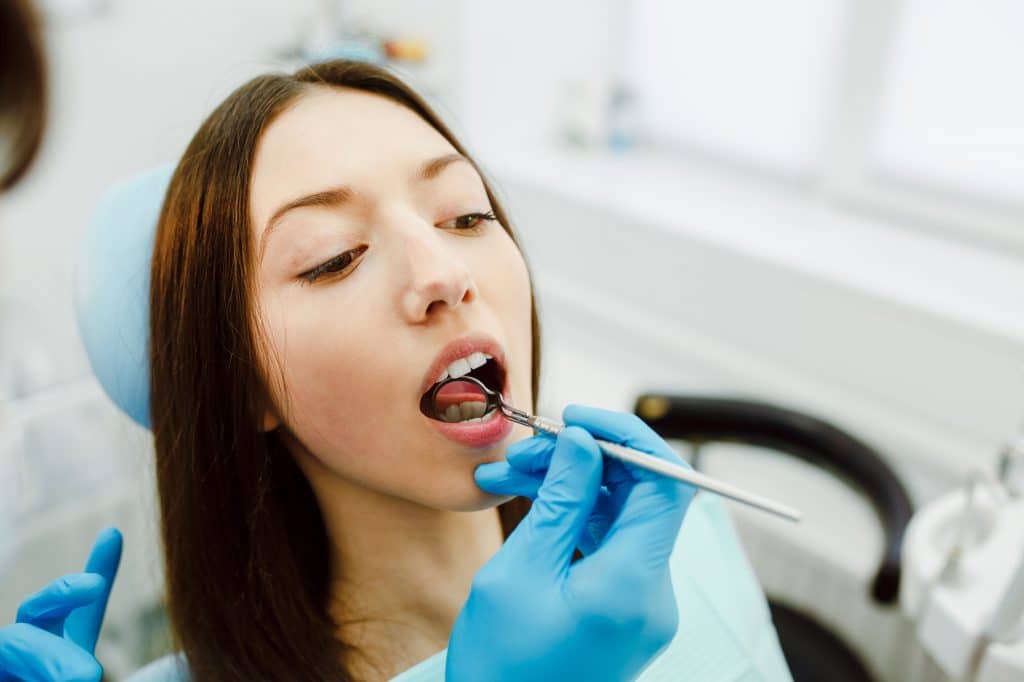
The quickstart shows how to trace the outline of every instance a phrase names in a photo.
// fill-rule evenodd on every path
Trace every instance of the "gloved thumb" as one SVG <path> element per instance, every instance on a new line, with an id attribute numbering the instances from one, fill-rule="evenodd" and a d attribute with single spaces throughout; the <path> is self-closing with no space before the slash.
<path id="1" fill-rule="evenodd" d="M 530 510 L 506 541 L 504 551 L 507 555 L 548 575 L 562 574 L 567 570 L 598 496 L 601 485 L 603 469 L 603 456 L 592 436 L 580 426 L 568 426 L 557 435 L 550 465 Z"/>
<path id="2" fill-rule="evenodd" d="M 100 574 L 105 580 L 104 590 L 96 600 L 70 614 L 67 619 L 65 629 L 70 639 L 90 653 L 94 652 L 99 635 L 107 605 L 122 555 L 123 539 L 119 530 L 112 527 L 104 528 L 98 535 L 86 564 L 86 571 Z"/>
<path id="3" fill-rule="evenodd" d="M 521 496 L 535 499 L 549 465 L 556 441 L 555 437 L 545 433 L 515 442 L 506 449 L 506 460 L 482 464 L 474 472 L 474 479 L 481 489 L 492 494 Z M 512 466 L 513 462 L 522 457 L 530 464 L 542 460 L 543 467 L 529 468 L 525 470 L 520 466 Z"/>

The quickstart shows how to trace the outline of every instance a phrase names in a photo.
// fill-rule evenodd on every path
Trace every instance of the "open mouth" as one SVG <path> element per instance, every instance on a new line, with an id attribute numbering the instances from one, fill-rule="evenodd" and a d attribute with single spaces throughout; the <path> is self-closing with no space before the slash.
<path id="1" fill-rule="evenodd" d="M 486 413 L 487 399 L 477 386 L 467 381 L 458 381 L 460 377 L 468 376 L 477 379 L 489 389 L 501 395 L 505 386 L 506 372 L 495 358 L 488 358 L 483 364 L 458 377 L 449 377 L 432 385 L 422 396 L 420 402 L 420 410 L 427 417 L 446 422 L 480 422 L 492 416 Z M 439 383 L 444 385 L 434 393 Z"/>

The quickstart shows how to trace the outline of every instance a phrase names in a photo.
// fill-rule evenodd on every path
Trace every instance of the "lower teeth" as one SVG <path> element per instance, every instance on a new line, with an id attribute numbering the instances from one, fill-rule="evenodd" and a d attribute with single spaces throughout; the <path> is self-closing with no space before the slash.
<path id="1" fill-rule="evenodd" d="M 483 414 L 487 407 L 482 403 L 472 402 L 450 405 L 444 413 L 444 420 L 451 423 L 467 423 L 480 422 L 490 418 L 490 414 Z M 469 416 L 471 415 L 480 415 L 478 416 Z"/>

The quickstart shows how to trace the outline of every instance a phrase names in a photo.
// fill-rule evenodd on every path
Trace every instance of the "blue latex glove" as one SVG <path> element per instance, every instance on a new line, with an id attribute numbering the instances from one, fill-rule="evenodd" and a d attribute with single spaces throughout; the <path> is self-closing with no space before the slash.
<path id="1" fill-rule="evenodd" d="M 567 427 L 556 438 L 541 434 L 516 443 L 507 450 L 506 461 L 479 466 L 475 476 L 479 486 L 490 493 L 534 497 L 533 507 L 497 553 L 477 572 L 466 604 L 456 620 L 449 643 L 445 675 L 448 682 L 466 682 L 495 678 L 511 682 L 542 680 L 633 680 L 670 643 L 678 628 L 678 612 L 668 563 L 695 488 L 603 456 L 593 437 L 621 443 L 682 465 L 686 463 L 651 429 L 635 415 L 570 404 L 562 413 Z M 586 556 L 570 564 L 576 546 Z"/>
<path id="2" fill-rule="evenodd" d="M 26 599 L 19 607 L 15 623 L 0 630 L 0 682 L 23 680 L 34 682 L 97 682 L 102 678 L 103 669 L 93 655 L 107 604 L 122 552 L 122 537 L 118 530 L 108 527 L 98 535 L 86 564 L 85 572 L 65 575 Z"/>

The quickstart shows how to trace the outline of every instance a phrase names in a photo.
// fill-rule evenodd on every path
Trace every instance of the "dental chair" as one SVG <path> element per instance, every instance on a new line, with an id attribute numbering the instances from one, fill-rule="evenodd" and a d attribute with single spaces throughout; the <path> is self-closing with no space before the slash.
<path id="1" fill-rule="evenodd" d="M 632 410 L 663 438 L 686 441 L 695 446 L 694 468 L 700 468 L 700 444 L 712 442 L 730 442 L 763 447 L 790 455 L 833 473 L 864 495 L 871 504 L 884 530 L 884 551 L 871 583 L 870 596 L 877 604 L 892 607 L 898 601 L 901 571 L 901 555 L 904 533 L 914 511 L 909 495 L 900 480 L 878 453 L 852 435 L 823 420 L 804 413 L 756 401 L 659 394 L 639 395 Z M 846 642 L 814 617 L 775 599 L 769 595 L 770 607 L 781 644 L 795 682 L 869 682 L 873 679 L 863 661 Z"/>

